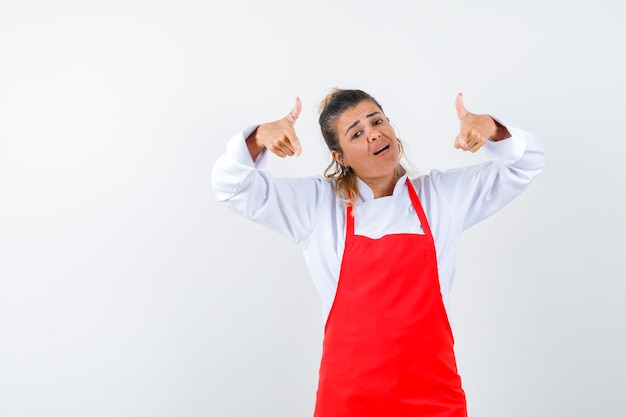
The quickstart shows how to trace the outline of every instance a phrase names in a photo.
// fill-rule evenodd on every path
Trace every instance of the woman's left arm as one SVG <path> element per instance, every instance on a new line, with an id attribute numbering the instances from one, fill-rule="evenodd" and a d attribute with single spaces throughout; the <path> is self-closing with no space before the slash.
<path id="1" fill-rule="evenodd" d="M 544 148 L 533 133 L 512 123 L 496 120 L 488 115 L 479 115 L 468 112 L 463 105 L 462 97 L 459 93 L 456 103 L 457 112 L 460 122 L 460 130 L 455 142 L 455 147 L 473 152 L 483 148 L 490 158 L 488 162 L 470 167 L 455 169 L 432 175 L 432 179 L 438 193 L 459 220 L 461 229 L 466 229 L 493 214 L 521 193 L 543 169 L 546 160 Z"/>

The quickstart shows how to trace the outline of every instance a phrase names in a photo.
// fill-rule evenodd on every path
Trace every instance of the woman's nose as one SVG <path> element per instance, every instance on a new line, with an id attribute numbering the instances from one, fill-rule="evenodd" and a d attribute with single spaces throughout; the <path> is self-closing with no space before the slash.
<path id="1" fill-rule="evenodd" d="M 380 138 L 381 137 L 381 133 L 375 130 L 373 130 L 369 132 L 369 137 L 368 137 L 370 141 L 374 141 Z"/>

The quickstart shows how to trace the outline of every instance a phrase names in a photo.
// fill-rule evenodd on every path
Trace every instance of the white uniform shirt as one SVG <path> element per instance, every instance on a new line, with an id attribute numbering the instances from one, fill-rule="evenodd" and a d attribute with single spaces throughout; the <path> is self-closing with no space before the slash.
<path id="1" fill-rule="evenodd" d="M 226 152 L 215 163 L 212 173 L 212 184 L 218 200 L 240 214 L 277 232 L 290 238 L 301 245 L 312 278 L 321 298 L 324 318 L 327 318 L 336 292 L 345 242 L 346 204 L 335 195 L 332 181 L 319 176 L 299 178 L 275 178 L 269 172 L 262 170 L 267 154 L 264 149 L 254 164 L 244 141 L 254 130 L 255 126 L 234 135 L 227 144 Z M 454 278 L 457 249 L 461 232 L 497 211 L 524 190 L 544 166 L 545 158 L 543 147 L 532 133 L 510 123 L 503 123 L 513 137 L 498 142 L 488 141 L 483 148 L 491 160 L 482 164 L 441 172 L 436 170 L 411 180 L 427 217 L 435 242 L 440 283 L 444 304 L 448 311 L 450 293 Z M 375 238 L 394 233 L 424 233 L 410 200 L 405 175 L 398 180 L 391 196 L 374 199 L 371 189 L 359 179 L 360 196 L 355 212 L 355 234 Z"/>

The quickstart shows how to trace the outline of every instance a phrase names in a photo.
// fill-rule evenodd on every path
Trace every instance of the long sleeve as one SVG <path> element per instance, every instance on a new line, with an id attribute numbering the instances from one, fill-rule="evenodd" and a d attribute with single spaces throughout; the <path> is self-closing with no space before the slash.
<path id="1" fill-rule="evenodd" d="M 277 178 L 262 169 L 265 163 L 267 151 L 262 151 L 255 164 L 252 160 L 244 141 L 257 126 L 253 126 L 233 136 L 228 142 L 226 151 L 216 162 L 213 168 L 211 178 L 214 191 L 218 201 L 245 217 L 300 243 L 307 239 L 311 232 L 324 194 L 331 192 L 326 181 L 321 177 L 291 178 Z"/>

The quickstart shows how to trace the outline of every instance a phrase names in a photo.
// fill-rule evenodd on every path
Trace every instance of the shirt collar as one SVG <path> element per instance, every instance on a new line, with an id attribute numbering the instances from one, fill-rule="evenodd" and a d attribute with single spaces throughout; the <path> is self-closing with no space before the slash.
<path id="1" fill-rule="evenodd" d="M 371 189 L 364 181 L 357 177 L 357 181 L 359 192 L 359 196 L 358 198 L 359 202 L 365 202 L 369 201 L 374 200 L 374 195 Z M 403 169 L 404 174 L 398 179 L 394 187 L 393 195 L 396 195 L 402 191 L 407 178 L 407 173 Z"/>

